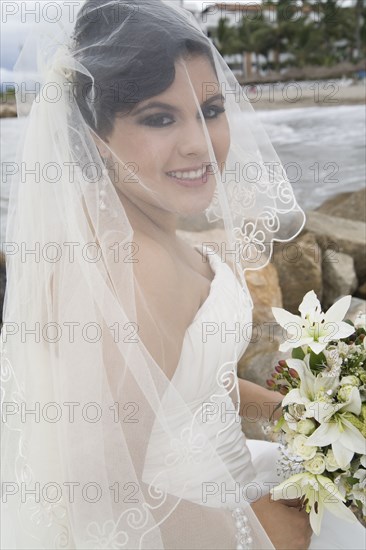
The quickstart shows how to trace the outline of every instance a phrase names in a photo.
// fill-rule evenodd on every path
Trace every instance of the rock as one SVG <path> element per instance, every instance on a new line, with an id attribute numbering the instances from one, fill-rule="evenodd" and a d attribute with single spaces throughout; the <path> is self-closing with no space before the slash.
<path id="1" fill-rule="evenodd" d="M 302 234 L 293 241 L 286 243 L 275 243 L 273 260 L 278 272 L 280 284 L 283 295 L 283 307 L 290 312 L 297 314 L 299 306 L 305 293 L 313 289 L 321 301 L 322 295 L 322 283 L 321 262 L 322 254 L 317 242 L 314 234 L 308 232 Z"/>
<path id="2" fill-rule="evenodd" d="M 263 299 L 264 294 L 257 282 L 248 280 L 248 287 L 251 293 L 254 305 L 253 316 L 252 337 L 244 354 L 240 359 L 238 363 L 238 373 L 239 377 L 249 380 L 262 386 L 266 387 L 266 381 L 269 377 L 276 363 L 283 355 L 278 350 L 280 343 L 284 340 L 283 329 L 276 323 L 271 310 L 271 306 L 282 307 L 281 293 L 279 285 L 277 291 L 275 288 L 275 281 L 279 278 L 273 276 L 274 266 L 267 265 L 263 270 L 263 277 L 268 280 L 273 277 L 272 286 L 272 294 Z"/>
<path id="3" fill-rule="evenodd" d="M 366 299 L 366 282 L 359 286 L 357 290 L 357 294 L 360 298 L 365 299 Z"/>
<path id="4" fill-rule="evenodd" d="M 258 271 L 246 271 L 246 280 L 254 303 L 252 337 L 244 354 L 238 363 L 238 373 L 240 377 L 266 387 L 266 379 L 269 378 L 274 366 L 281 355 L 278 351 L 282 336 L 282 329 L 276 324 L 271 311 L 271 306 L 282 307 L 282 296 L 277 271 L 273 264 L 269 264 L 264 268 Z M 243 419 L 243 429 L 247 437 L 257 439 L 267 439 L 261 428 L 262 424 L 258 420 L 255 408 L 253 404 L 253 410 L 248 408 L 248 415 L 254 417 L 250 419 Z"/>
<path id="5" fill-rule="evenodd" d="M 6 103 L 0 105 L 0 118 L 11 117 L 16 117 L 17 115 L 17 111 L 16 104 L 14 103 Z"/>
<path id="6" fill-rule="evenodd" d="M 329 249 L 352 256 L 355 266 L 356 273 L 361 285 L 366 279 L 366 222 L 355 221 L 344 218 L 339 218 L 324 214 L 320 212 L 311 211 L 307 213 L 306 230 L 315 234 L 317 243 L 323 251 Z"/>
<path id="7" fill-rule="evenodd" d="M 261 270 L 246 270 L 246 281 L 252 297 L 254 305 L 253 316 L 253 320 L 258 323 L 273 319 L 271 311 L 271 306 L 283 307 L 282 294 L 279 283 L 279 279 L 276 267 L 272 264 L 269 264 Z"/>
<path id="8" fill-rule="evenodd" d="M 277 273 L 275 266 L 269 264 L 260 271 L 247 271 L 246 276 L 247 284 L 252 297 L 254 306 L 253 315 L 252 336 L 247 348 L 243 356 L 239 361 L 238 366 L 238 374 L 242 377 L 262 385 L 265 385 L 268 367 L 268 356 L 272 355 L 278 348 L 280 342 L 278 336 L 274 334 L 274 329 L 276 324 L 270 307 L 282 307 L 282 296 Z"/>
<path id="9" fill-rule="evenodd" d="M 324 214 L 351 220 L 365 222 L 366 220 L 366 190 L 365 188 L 358 191 L 342 193 L 325 201 L 322 205 L 315 210 Z"/>
<path id="10" fill-rule="evenodd" d="M 323 284 L 323 291 L 322 304 L 324 308 L 328 309 L 339 297 L 353 293 L 357 288 L 358 282 L 354 267 L 354 262 L 352 257 L 346 254 L 336 252 L 328 249 L 323 256 L 322 268 Z"/>

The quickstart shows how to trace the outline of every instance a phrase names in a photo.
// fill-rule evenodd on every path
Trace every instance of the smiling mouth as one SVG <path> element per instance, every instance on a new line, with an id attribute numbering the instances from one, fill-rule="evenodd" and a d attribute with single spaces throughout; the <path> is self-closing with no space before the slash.
<path id="1" fill-rule="evenodd" d="M 189 170 L 183 171 L 183 170 L 167 172 L 167 176 L 168 175 L 178 180 L 194 181 L 201 180 L 207 176 L 209 165 L 204 165 L 206 166 L 198 168 L 195 170 Z"/>

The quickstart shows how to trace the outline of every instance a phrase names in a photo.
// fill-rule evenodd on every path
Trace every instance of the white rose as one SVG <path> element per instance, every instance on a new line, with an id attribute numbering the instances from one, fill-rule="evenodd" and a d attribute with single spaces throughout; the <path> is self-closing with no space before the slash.
<path id="1" fill-rule="evenodd" d="M 300 434 L 295 437 L 293 441 L 293 449 L 296 454 L 302 458 L 309 460 L 315 456 L 318 447 L 306 445 L 308 438 L 304 435 Z"/>
<path id="2" fill-rule="evenodd" d="M 332 450 L 333 449 L 329 449 L 326 456 L 325 457 L 325 462 L 327 471 L 332 472 L 333 472 L 340 468 L 339 464 L 336 462 L 334 454 Z"/>
<path id="3" fill-rule="evenodd" d="M 349 385 L 358 387 L 360 385 L 360 381 L 359 380 L 356 376 L 352 375 L 348 375 L 350 376 L 345 376 L 341 379 L 340 384 L 341 386 L 345 385 Z"/>
<path id="4" fill-rule="evenodd" d="M 304 420 L 300 420 L 297 425 L 297 429 L 298 433 L 306 435 L 310 435 L 315 429 L 316 427 L 316 423 L 311 419 L 306 419 Z"/>
<path id="5" fill-rule="evenodd" d="M 337 395 L 339 400 L 345 402 L 349 400 L 354 387 L 356 387 L 355 386 L 348 384 L 343 384 L 339 389 Z"/>
<path id="6" fill-rule="evenodd" d="M 315 475 L 322 474 L 325 470 L 326 464 L 324 455 L 321 453 L 316 453 L 314 457 L 312 459 L 306 460 L 303 464 L 306 470 Z"/>

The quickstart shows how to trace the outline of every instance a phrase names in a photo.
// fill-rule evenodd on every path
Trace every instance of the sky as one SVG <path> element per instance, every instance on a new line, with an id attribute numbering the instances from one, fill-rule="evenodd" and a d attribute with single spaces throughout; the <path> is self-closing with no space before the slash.
<path id="1" fill-rule="evenodd" d="M 8 81 L 12 76 L 12 69 L 29 30 L 35 22 L 36 15 L 31 15 L 28 11 L 38 5 L 38 10 L 37 17 L 42 17 L 42 11 L 39 7 L 44 2 L 37 0 L 1 0 L 0 4 L 1 10 L 0 59 L 0 82 Z M 214 2 L 209 0 L 184 0 L 184 6 L 188 8 L 194 8 L 199 9 Z M 46 17 L 53 19 L 57 17 L 57 6 L 52 12 L 52 5 L 61 4 L 66 0 L 49 0 L 43 4 L 50 5 L 50 11 L 46 13 Z M 234 2 L 245 3 L 253 2 L 255 0 L 234 0 Z M 69 3 L 76 4 L 77 0 L 69 0 Z M 256 0 L 257 5 L 261 0 Z M 178 3 L 181 0 L 173 0 Z M 224 2 L 230 0 L 220 0 Z"/>

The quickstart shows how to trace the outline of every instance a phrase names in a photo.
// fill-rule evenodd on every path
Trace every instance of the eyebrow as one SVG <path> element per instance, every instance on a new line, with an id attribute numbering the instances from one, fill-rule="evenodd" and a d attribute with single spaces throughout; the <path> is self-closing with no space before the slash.
<path id="1" fill-rule="evenodd" d="M 180 109 L 176 107 L 166 103 L 155 101 L 156 102 L 151 102 L 145 106 L 138 109 L 137 109 L 135 113 L 133 113 L 133 117 L 149 109 L 156 108 L 168 110 L 174 112 L 178 112 L 181 110 Z M 218 99 L 221 99 L 224 103 L 225 99 L 222 94 L 216 94 L 216 95 L 209 98 L 202 103 L 201 108 L 210 103 Z"/>

